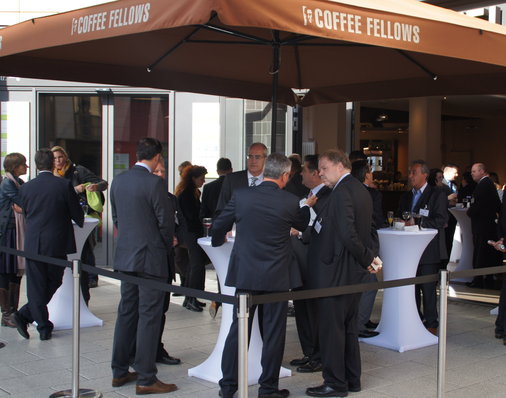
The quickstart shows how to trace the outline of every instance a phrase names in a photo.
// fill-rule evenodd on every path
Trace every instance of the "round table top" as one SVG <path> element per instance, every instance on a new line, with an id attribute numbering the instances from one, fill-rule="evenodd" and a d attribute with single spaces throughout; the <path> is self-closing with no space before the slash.
<path id="1" fill-rule="evenodd" d="M 211 241 L 211 237 L 202 237 L 197 240 L 197 241 L 199 245 L 204 246 L 211 246 L 212 242 Z M 234 242 L 234 238 L 227 238 L 227 242 L 224 243 L 230 242 L 232 243 Z"/>
<path id="2" fill-rule="evenodd" d="M 381 235 L 394 235 L 401 236 L 414 235 L 412 236 L 421 235 L 436 235 L 438 231 L 435 229 L 429 228 L 425 228 L 421 230 L 416 231 L 412 231 L 396 230 L 388 228 L 383 228 L 376 231 Z"/>

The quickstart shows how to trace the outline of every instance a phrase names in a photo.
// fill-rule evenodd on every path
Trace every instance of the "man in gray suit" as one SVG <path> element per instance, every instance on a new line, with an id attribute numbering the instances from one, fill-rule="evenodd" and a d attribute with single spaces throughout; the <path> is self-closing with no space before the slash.
<path id="1" fill-rule="evenodd" d="M 118 230 L 118 236 L 113 269 L 122 273 L 155 281 L 166 282 L 169 275 L 168 256 L 173 244 L 174 226 L 174 209 L 170 202 L 162 179 L 151 173 L 159 162 L 162 149 L 161 142 L 152 138 L 140 139 L 137 148 L 137 163 L 128 171 L 117 176 L 112 182 L 110 195 L 113 221 Z M 178 389 L 174 384 L 165 384 L 156 378 L 157 369 L 155 364 L 165 292 L 144 286 L 122 281 L 121 286 L 121 296 L 115 330 L 111 368 L 113 372 L 112 387 L 119 387 L 137 379 L 136 394 L 148 394 L 167 393 Z M 134 339 L 136 348 L 133 367 L 137 372 L 129 372 L 129 359 Z"/>

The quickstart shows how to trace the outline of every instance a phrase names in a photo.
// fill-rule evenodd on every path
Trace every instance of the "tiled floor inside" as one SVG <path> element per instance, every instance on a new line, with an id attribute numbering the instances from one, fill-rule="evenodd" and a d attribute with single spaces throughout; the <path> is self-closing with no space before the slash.
<path id="1" fill-rule="evenodd" d="M 489 314 L 492 304 L 482 304 L 460 300 L 450 300 L 449 305 L 446 386 L 445 398 L 481 397 L 506 397 L 506 348 L 501 341 L 494 338 L 494 317 Z M 13 329 L 0 327 L 0 340 L 7 344 L 0 352 L 0 397 L 32 398 L 47 397 L 54 392 L 71 387 L 72 335 L 70 330 L 55 331 L 51 341 L 40 341 L 34 328 L 30 327 L 32 338 L 26 341 Z M 434 346 L 401 353 L 361 343 L 362 368 L 362 393 L 350 393 L 351 397 L 361 398 L 400 397 L 404 398 L 436 397 L 438 347 Z M 182 298 L 178 297 L 172 299 L 165 331 L 164 341 L 171 355 L 181 358 L 181 366 L 158 365 L 159 377 L 163 382 L 177 383 L 179 390 L 173 393 L 157 396 L 199 398 L 218 397 L 218 385 L 186 375 L 188 369 L 202 362 L 213 349 L 219 329 L 221 312 L 214 321 L 207 312 L 193 313 L 181 307 Z M 110 362 L 114 325 L 119 297 L 118 281 L 102 278 L 97 288 L 91 290 L 92 297 L 90 305 L 91 311 L 105 322 L 103 327 L 85 328 L 81 330 L 80 382 L 82 388 L 91 388 L 99 391 L 107 398 L 136 397 L 134 384 L 112 389 Z M 292 397 L 304 397 L 306 387 L 320 385 L 321 374 L 299 374 L 292 367 L 293 375 L 280 381 L 280 387 L 289 389 Z M 287 336 L 283 366 L 290 368 L 289 361 L 301 355 L 293 317 L 288 319 Z M 216 283 L 213 271 L 207 271 L 207 290 L 215 291 Z M 257 397 L 257 385 L 249 387 L 249 396 Z M 380 304 L 378 299 L 374 319 L 379 317 Z"/>

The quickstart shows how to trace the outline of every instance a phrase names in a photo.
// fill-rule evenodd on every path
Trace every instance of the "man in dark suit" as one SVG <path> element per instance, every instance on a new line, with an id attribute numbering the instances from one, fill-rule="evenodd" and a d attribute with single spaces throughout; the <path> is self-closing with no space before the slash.
<path id="1" fill-rule="evenodd" d="M 378 239 L 372 227 L 372 201 L 364 185 L 350 175 L 351 165 L 347 155 L 339 150 L 329 150 L 322 154 L 319 161 L 320 176 L 326 185 L 333 188 L 324 210 L 319 213 L 313 226 L 308 257 L 308 261 L 313 271 L 307 287 L 311 288 L 327 288 L 362 283 L 370 272 L 375 272 L 373 266 L 380 266 L 380 261 L 374 257 L 372 240 Z M 319 332 L 324 383 L 317 387 L 308 388 L 305 393 L 310 396 L 323 397 L 346 397 L 349 391 L 355 392 L 360 391 L 361 367 L 357 320 L 360 293 L 318 298 Z"/>
<path id="2" fill-rule="evenodd" d="M 220 158 L 217 163 L 217 173 L 219 178 L 203 186 L 202 199 L 200 210 L 200 218 L 214 218 L 215 213 L 223 183 L 226 176 L 233 172 L 231 161 L 227 158 Z"/>
<path id="3" fill-rule="evenodd" d="M 290 228 L 303 229 L 307 226 L 309 215 L 308 205 L 300 209 L 297 197 L 281 189 L 285 186 L 289 176 L 290 162 L 285 156 L 278 154 L 270 154 L 265 163 L 264 180 L 261 185 L 253 188 L 237 189 L 228 203 L 212 226 L 212 246 L 221 246 L 225 241 L 225 235 L 236 222 L 236 236 L 230 259 L 229 267 L 225 284 L 236 287 L 237 291 L 258 294 L 269 292 L 284 292 L 301 284 L 300 276 L 290 244 Z M 289 396 L 289 390 L 278 390 L 279 374 L 285 342 L 287 302 L 277 302 L 258 306 L 259 314 L 264 314 L 260 329 L 263 337 L 262 361 L 262 373 L 259 379 L 259 398 L 283 398 Z M 222 359 L 222 367 L 223 377 L 220 381 L 221 395 L 226 398 L 232 398 L 238 387 L 237 373 L 238 331 L 237 318 L 234 310 L 234 318 L 226 341 Z M 256 308 L 250 310 L 250 327 Z M 315 202 L 316 198 L 308 200 L 311 205 Z"/>
<path id="4" fill-rule="evenodd" d="M 470 207 L 466 214 L 471 218 L 471 223 L 474 247 L 473 258 L 473 268 L 479 268 L 495 266 L 501 264 L 502 258 L 501 254 L 488 244 L 488 240 L 497 241 L 497 226 L 495 221 L 500 210 L 501 203 L 494 184 L 487 174 L 486 166 L 482 163 L 474 163 L 470 172 L 476 185 Z M 475 277 L 473 281 L 468 285 L 471 287 L 483 287 L 492 288 L 494 284 L 492 274 L 485 277 Z"/>
<path id="5" fill-rule="evenodd" d="M 114 269 L 125 274 L 165 283 L 169 275 L 168 257 L 173 244 L 175 210 L 169 200 L 163 180 L 151 173 L 159 162 L 163 145 L 157 140 L 152 138 L 140 139 L 137 145 L 137 162 L 130 170 L 119 175 L 112 182 L 110 194 L 113 221 L 118 231 L 118 235 L 114 261 Z M 168 393 L 178 388 L 173 384 L 165 384 L 156 378 L 157 369 L 155 364 L 165 292 L 144 286 L 122 281 L 121 286 L 121 300 L 119 304 L 114 337 L 112 355 L 113 387 L 119 387 L 137 379 L 136 394 Z M 129 372 L 129 362 L 132 344 L 134 338 L 136 348 L 134 365 L 135 372 Z"/>
<path id="6" fill-rule="evenodd" d="M 448 204 L 448 208 L 456 206 L 458 193 L 457 186 L 455 180 L 458 176 L 458 166 L 450 163 L 443 167 L 443 188 L 447 196 Z M 445 239 L 447 251 L 447 256 L 449 261 L 453 245 L 453 242 L 457 221 L 455 217 L 448 211 L 448 223 L 445 229 Z M 441 264 L 443 269 L 446 269 L 447 261 L 445 261 Z"/>
<path id="7" fill-rule="evenodd" d="M 167 192 L 171 204 L 175 211 L 175 234 L 173 240 L 173 246 L 168 255 L 169 273 L 167 280 L 167 283 L 172 284 L 172 281 L 175 280 L 175 270 L 174 247 L 183 242 L 185 226 L 184 218 L 181 212 L 178 208 L 178 204 L 177 197 L 171 193 Z M 182 361 L 178 358 L 172 357 L 164 347 L 162 340 L 166 318 L 166 314 L 169 309 L 170 301 L 170 292 L 165 292 L 163 303 L 163 312 L 159 336 L 157 353 L 156 358 L 156 362 L 168 365 L 179 365 Z M 160 160 L 153 172 L 153 174 L 161 178 L 165 181 L 166 177 L 166 169 L 164 163 L 164 159 L 160 156 Z"/>
<path id="8" fill-rule="evenodd" d="M 427 179 L 430 171 L 426 162 L 422 160 L 417 160 L 411 163 L 408 176 L 412 189 L 401 196 L 398 211 L 399 216 L 406 211 L 411 212 L 412 217 L 408 220 L 407 225 L 414 225 L 414 217 L 420 217 L 420 222 L 423 227 L 437 229 L 438 233 L 430 242 L 421 256 L 417 270 L 417 276 L 438 274 L 441 261 L 447 257 L 444 229 L 448 221 L 447 200 L 445 192 L 439 188 L 428 184 Z M 433 334 L 437 335 L 438 323 L 436 281 L 415 286 L 416 298 L 418 310 L 426 328 Z"/>
<path id="9" fill-rule="evenodd" d="M 263 181 L 263 172 L 265 160 L 267 157 L 267 147 L 261 143 L 253 143 L 249 148 L 247 158 L 247 169 L 240 171 L 228 174 L 224 180 L 216 209 L 216 216 L 221 212 L 231 198 L 234 191 L 239 188 L 257 186 Z"/>
<path id="10" fill-rule="evenodd" d="M 358 160 L 352 163 L 351 175 L 358 179 L 365 186 L 371 197 L 373 205 L 373 228 L 378 229 L 385 227 L 386 225 L 382 207 L 382 194 L 376 189 L 371 187 L 372 183 L 372 172 L 369 164 L 367 160 Z M 380 333 L 368 329 L 375 329 L 378 325 L 370 320 L 377 292 L 377 290 L 370 290 L 362 293 L 359 306 L 358 324 L 359 330 L 359 337 L 364 338 L 374 337 Z M 377 278 L 375 274 L 369 274 L 368 278 L 370 283 L 377 282 Z M 373 249 L 375 255 L 379 255 L 379 245 Z"/>
<path id="11" fill-rule="evenodd" d="M 332 190 L 323 184 L 319 175 L 318 166 L 318 155 L 307 155 L 304 159 L 304 163 L 300 174 L 302 178 L 302 182 L 309 190 L 308 196 L 316 196 L 318 200 L 313 209 L 310 210 L 311 215 L 309 223 L 305 231 L 291 230 L 291 243 L 301 272 L 302 284 L 298 289 L 302 290 L 306 289 L 307 282 L 310 276 L 311 270 L 308 264 L 307 256 L 312 226 L 317 214 L 323 209 L 331 191 Z M 318 335 L 317 301 L 313 299 L 294 300 L 296 326 L 303 354 L 303 357 L 295 359 L 289 363 L 293 366 L 297 366 L 297 372 L 306 373 L 321 371 L 321 359 Z M 304 203 L 306 199 L 302 199 L 300 203 Z"/>
<path id="12" fill-rule="evenodd" d="M 47 147 L 36 152 L 35 161 L 39 173 L 36 178 L 22 185 L 19 192 L 22 208 L 26 218 L 25 244 L 24 249 L 26 253 L 48 256 L 61 259 L 66 259 L 66 255 L 76 252 L 76 248 L 72 220 L 82 228 L 84 220 L 84 213 L 79 204 L 78 198 L 70 181 L 56 177 L 52 174 L 54 155 Z M 37 322 L 37 328 L 41 340 L 50 340 L 52 335 L 53 325 L 48 316 L 47 305 L 56 291 L 62 284 L 64 268 L 51 264 L 35 261 L 27 258 L 27 265 L 26 270 L 28 303 L 11 315 L 11 319 L 15 324 L 19 333 L 25 338 L 29 338 L 27 327 L 28 323 Z"/>

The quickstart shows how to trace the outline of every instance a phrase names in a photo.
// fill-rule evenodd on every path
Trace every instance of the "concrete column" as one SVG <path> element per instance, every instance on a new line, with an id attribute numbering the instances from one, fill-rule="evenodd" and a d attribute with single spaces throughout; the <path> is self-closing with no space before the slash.
<path id="1" fill-rule="evenodd" d="M 349 150 L 348 147 L 346 129 L 346 104 L 322 104 L 304 108 L 303 113 L 303 140 L 306 141 L 314 140 L 316 144 L 316 153 L 321 153 L 328 149 L 339 147 L 344 150 Z"/>
<path id="2" fill-rule="evenodd" d="M 409 108 L 409 150 L 408 154 L 409 162 L 419 159 L 425 160 L 431 168 L 441 167 L 442 158 L 441 153 L 441 99 L 438 97 L 425 97 L 421 98 L 411 98 Z"/>

